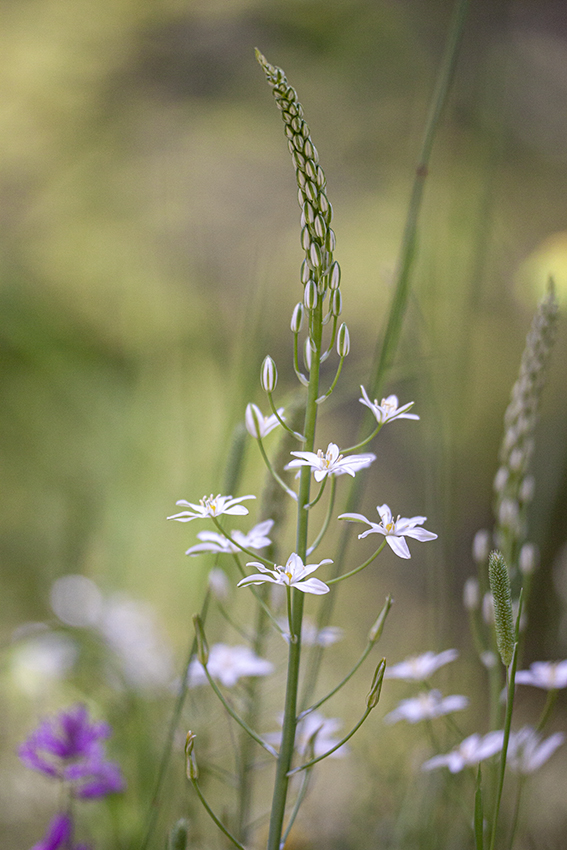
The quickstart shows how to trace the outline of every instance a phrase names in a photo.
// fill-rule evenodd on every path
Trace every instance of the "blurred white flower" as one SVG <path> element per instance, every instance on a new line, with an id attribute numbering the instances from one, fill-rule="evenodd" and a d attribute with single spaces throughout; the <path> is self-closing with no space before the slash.
<path id="1" fill-rule="evenodd" d="M 250 562 L 246 565 L 258 568 L 263 575 L 255 574 L 246 577 L 237 583 L 239 587 L 267 582 L 294 587 L 303 592 L 319 595 L 327 593 L 330 588 L 323 582 L 315 578 L 305 578 L 323 564 L 333 563 L 330 559 L 325 559 L 314 565 L 304 565 L 302 560 L 295 552 L 289 556 L 285 566 L 276 566 L 275 570 L 270 569 L 258 562 Z"/>
<path id="2" fill-rule="evenodd" d="M 419 527 L 426 521 L 427 517 L 417 516 L 412 518 L 398 517 L 394 520 L 390 509 L 387 503 L 376 507 L 381 519 L 381 523 L 373 523 L 360 513 L 348 513 L 340 515 L 338 519 L 345 519 L 349 521 L 364 522 L 368 524 L 370 528 L 358 535 L 359 539 L 364 538 L 370 534 L 377 533 L 385 535 L 387 542 L 397 556 L 408 560 L 411 556 L 405 537 L 408 537 L 422 541 L 437 539 L 437 534 Z"/>
<path id="3" fill-rule="evenodd" d="M 208 585 L 213 595 L 220 601 L 225 601 L 230 596 L 230 583 L 226 574 L 221 568 L 214 568 L 210 570 L 208 578 Z"/>
<path id="4" fill-rule="evenodd" d="M 396 708 L 384 717 L 384 723 L 392 724 L 404 719 L 411 723 L 415 723 L 427 719 L 431 719 L 457 711 L 465 709 L 470 702 L 466 696 L 454 695 L 443 698 L 439 690 L 432 690 L 413 698 L 402 700 Z"/>
<path id="5" fill-rule="evenodd" d="M 451 773 L 459 772 L 468 766 L 474 766 L 501 750 L 503 742 L 503 730 L 498 730 L 483 736 L 473 734 L 465 739 L 449 753 L 431 758 L 422 765 L 422 770 L 428 771 L 443 766 L 447 766 Z"/>
<path id="6" fill-rule="evenodd" d="M 385 678 L 395 678 L 407 681 L 425 681 L 438 669 L 448 663 L 456 659 L 459 653 L 456 649 L 449 649 L 438 654 L 429 651 L 421 655 L 409 657 L 402 662 L 386 668 L 385 674 Z"/>
<path id="7" fill-rule="evenodd" d="M 562 745 L 565 739 L 565 734 L 561 732 L 553 734 L 544 740 L 540 734 L 530 727 L 526 726 L 516 732 L 512 732 L 510 736 L 507 755 L 507 764 L 513 771 L 525 775 L 536 771 L 548 760 L 558 747 Z"/>
<path id="8" fill-rule="evenodd" d="M 488 559 L 490 548 L 490 533 L 485 529 L 481 529 L 474 534 L 472 549 L 473 558 L 477 564 L 485 563 Z"/>
<path id="9" fill-rule="evenodd" d="M 285 466 L 286 470 L 309 465 L 314 470 L 314 477 L 317 482 L 321 481 L 328 475 L 337 475 L 348 474 L 354 477 L 355 473 L 359 470 L 367 467 L 376 459 L 375 455 L 370 453 L 354 455 L 343 457 L 337 445 L 330 442 L 325 455 L 320 448 L 316 454 L 312 452 L 302 452 L 294 451 L 290 453 L 296 458 Z"/>
<path id="10" fill-rule="evenodd" d="M 123 675 L 129 686 L 143 691 L 164 688 L 171 684 L 173 676 L 173 654 L 171 648 L 159 631 L 153 605 L 139 601 L 117 592 L 106 599 L 98 629 L 119 660 Z"/>
<path id="11" fill-rule="evenodd" d="M 30 696 L 34 696 L 44 693 L 46 685 L 49 680 L 62 680 L 70 670 L 78 657 L 79 650 L 74 640 L 67 635 L 49 631 L 42 623 L 39 629 L 34 629 L 35 633 L 26 639 L 19 641 L 14 647 L 10 657 L 11 672 L 16 684 L 22 691 Z"/>
<path id="12" fill-rule="evenodd" d="M 379 405 L 376 398 L 372 403 L 364 387 L 361 385 L 362 398 L 358 400 L 371 410 L 378 423 L 383 425 L 395 419 L 408 419 L 419 420 L 419 415 L 408 413 L 414 403 L 413 401 L 398 408 L 398 399 L 396 395 L 391 395 L 383 399 Z"/>
<path id="13" fill-rule="evenodd" d="M 222 514 L 243 515 L 248 514 L 248 509 L 239 503 L 248 499 L 255 499 L 257 496 L 249 495 L 233 499 L 232 496 L 221 496 L 219 493 L 216 497 L 212 495 L 202 498 L 198 504 L 191 503 L 185 500 L 178 500 L 175 504 L 192 509 L 166 518 L 183 522 L 188 522 L 196 518 L 205 518 L 211 516 L 215 517 Z"/>
<path id="14" fill-rule="evenodd" d="M 280 424 L 279 420 L 275 414 L 265 417 L 257 405 L 250 403 L 246 406 L 245 417 L 245 425 L 248 432 L 253 438 L 263 438 L 266 436 Z M 277 409 L 278 416 L 285 421 L 285 417 L 283 416 L 284 408 Z"/>
<path id="15" fill-rule="evenodd" d="M 55 615 L 65 624 L 77 627 L 86 627 L 96 625 L 101 614 L 103 603 L 103 594 L 93 581 L 85 576 L 77 574 L 69 574 L 60 577 L 53 582 L 50 591 L 50 602 Z"/>
<path id="16" fill-rule="evenodd" d="M 240 678 L 255 676 L 265 676 L 271 674 L 274 669 L 273 664 L 267 660 L 259 657 L 246 645 L 229 646 L 223 643 L 217 643 L 210 646 L 207 668 L 212 678 L 219 680 L 224 687 L 233 687 Z M 188 686 L 194 686 L 206 683 L 208 680 L 203 666 L 195 657 L 190 664 L 188 675 Z"/>
<path id="17" fill-rule="evenodd" d="M 555 662 L 535 662 L 530 665 L 529 671 L 517 671 L 515 679 L 516 683 L 530 685 L 548 690 L 561 689 L 567 687 L 567 660 Z"/>
<path id="18" fill-rule="evenodd" d="M 310 746 L 315 734 L 313 751 L 314 757 L 319 757 L 335 746 L 340 741 L 340 737 L 335 737 L 342 725 L 341 720 L 334 718 L 327 718 L 315 710 L 303 718 L 297 725 L 295 747 L 300 756 L 309 756 Z M 281 742 L 281 731 L 265 735 L 267 741 L 278 747 Z M 330 757 L 341 758 L 348 754 L 349 747 L 345 744 L 332 753 Z M 279 722 L 283 724 L 283 716 L 279 716 Z"/>
<path id="19" fill-rule="evenodd" d="M 189 548 L 185 554 L 192 556 L 205 552 L 228 553 L 237 553 L 242 550 L 220 532 L 204 531 L 197 534 L 197 538 L 203 542 Z M 271 540 L 267 535 L 275 522 L 270 519 L 254 526 L 247 534 L 233 529 L 230 533 L 231 538 L 243 548 L 259 550 L 271 544 Z"/>
<path id="20" fill-rule="evenodd" d="M 480 603 L 480 598 L 479 583 L 477 577 L 469 577 L 465 582 L 463 589 L 463 604 L 466 610 L 471 611 L 478 610 Z"/>

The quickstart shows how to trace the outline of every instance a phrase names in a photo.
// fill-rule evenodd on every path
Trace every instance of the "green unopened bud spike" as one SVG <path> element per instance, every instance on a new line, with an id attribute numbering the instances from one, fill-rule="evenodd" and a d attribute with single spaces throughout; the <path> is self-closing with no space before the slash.
<path id="1" fill-rule="evenodd" d="M 515 633 L 512 606 L 510 581 L 507 567 L 502 554 L 498 551 L 492 551 L 489 556 L 488 570 L 489 574 L 489 581 L 494 603 L 494 615 L 497 646 L 503 662 L 507 668 L 511 663 L 515 644 Z"/>

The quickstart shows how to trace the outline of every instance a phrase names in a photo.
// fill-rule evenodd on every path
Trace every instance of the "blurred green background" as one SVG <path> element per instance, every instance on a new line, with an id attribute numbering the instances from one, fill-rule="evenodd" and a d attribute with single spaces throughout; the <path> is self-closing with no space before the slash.
<path id="1" fill-rule="evenodd" d="M 257 379 L 264 354 L 276 357 L 283 389 L 291 389 L 289 316 L 299 295 L 300 246 L 295 181 L 277 110 L 253 54 L 257 45 L 299 91 L 328 182 L 352 353 L 321 431 L 321 442 L 350 442 L 361 414 L 356 398 L 387 316 L 400 241 L 421 136 L 452 9 L 449 0 L 162 0 L 158 4 L 134 0 L 1 0 L 0 212 L 0 458 L 3 489 L 1 528 L 2 767 L 0 814 L 7 848 L 37 841 L 51 808 L 40 778 L 24 776 L 13 749 L 41 713 L 78 698 L 91 700 L 115 722 L 132 789 L 128 816 L 106 812 L 117 829 L 111 847 L 128 846 L 153 784 L 153 759 L 170 709 L 170 697 L 148 698 L 109 686 L 98 642 L 85 630 L 61 627 L 49 602 L 54 580 L 71 573 L 92 578 L 106 600 L 135 600 L 133 618 L 147 616 L 172 671 L 182 666 L 193 611 L 199 607 L 210 562 L 182 555 L 199 529 L 164 522 L 180 497 L 193 501 L 222 487 L 228 440 L 250 399 L 264 406 Z M 409 653 L 455 644 L 466 650 L 460 600 L 463 581 L 473 570 L 469 548 L 475 530 L 491 524 L 491 489 L 505 409 L 533 311 L 553 273 L 563 310 L 567 302 L 567 29 L 563 3 L 550 0 L 472 3 L 454 85 L 435 147 L 420 223 L 418 256 L 404 334 L 387 390 L 415 403 L 421 425 L 404 424 L 381 437 L 378 469 L 368 488 L 368 509 L 384 501 L 406 517 L 425 512 L 440 541 L 401 564 L 384 556 L 384 566 L 343 592 L 336 622 L 362 636 L 388 590 L 397 597 L 384 652 L 396 662 Z M 544 401 L 534 465 L 538 483 L 531 535 L 543 552 L 532 608 L 538 627 L 528 640 L 529 659 L 563 657 L 567 651 L 566 458 L 565 329 L 561 322 Z M 59 647 L 62 665 L 39 662 L 30 643 L 48 630 L 73 642 Z M 341 645 L 338 665 L 357 655 Z M 246 470 L 258 474 L 256 456 L 250 451 Z"/>

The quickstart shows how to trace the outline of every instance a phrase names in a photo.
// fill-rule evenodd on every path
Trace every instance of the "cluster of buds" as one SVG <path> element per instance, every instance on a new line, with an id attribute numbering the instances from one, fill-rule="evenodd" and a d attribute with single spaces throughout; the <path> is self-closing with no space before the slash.
<path id="1" fill-rule="evenodd" d="M 505 430 L 499 457 L 500 465 L 494 481 L 496 526 L 495 543 L 506 552 L 511 564 L 515 564 L 526 537 L 525 509 L 533 497 L 534 479 L 528 472 L 534 445 L 534 435 L 541 393 L 545 380 L 546 369 L 554 338 L 558 306 L 551 285 L 548 293 L 541 303 L 533 319 L 522 358 L 518 377 L 512 389 L 511 399 L 504 417 Z"/>
<path id="2" fill-rule="evenodd" d="M 335 247 L 335 234 L 331 227 L 332 209 L 326 193 L 326 178 L 320 165 L 318 153 L 311 139 L 309 128 L 303 117 L 303 109 L 298 99 L 296 90 L 289 84 L 283 70 L 270 64 L 258 50 L 257 58 L 265 73 L 283 118 L 285 131 L 296 174 L 299 204 L 301 209 L 301 244 L 306 256 L 301 267 L 301 282 L 303 286 L 303 298 L 294 309 L 291 322 L 291 330 L 298 335 L 302 326 L 304 311 L 312 312 L 329 296 L 327 313 L 323 321 L 333 320 L 333 342 L 336 337 L 339 356 L 344 357 L 348 354 L 349 346 L 348 331 L 344 323 L 336 334 L 336 324 L 342 310 L 342 298 L 340 290 L 341 271 L 338 262 L 332 258 Z M 311 356 L 311 342 L 308 338 L 305 349 L 305 363 L 309 371 Z"/>

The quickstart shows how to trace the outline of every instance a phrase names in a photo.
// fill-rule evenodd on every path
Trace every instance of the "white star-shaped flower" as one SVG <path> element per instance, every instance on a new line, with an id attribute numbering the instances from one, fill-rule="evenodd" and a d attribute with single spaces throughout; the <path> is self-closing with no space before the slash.
<path id="1" fill-rule="evenodd" d="M 427 719 L 431 719 L 457 711 L 465 709 L 469 703 L 468 697 L 458 695 L 454 695 L 443 698 L 439 690 L 432 690 L 416 697 L 402 700 L 395 709 L 384 717 L 384 723 L 392 724 L 404 719 L 411 723 L 415 723 Z"/>
<path id="2" fill-rule="evenodd" d="M 509 741 L 507 756 L 507 763 L 513 771 L 525 775 L 536 771 L 548 760 L 558 747 L 562 745 L 565 739 L 565 734 L 561 732 L 556 733 L 544 740 L 540 734 L 530 727 L 526 726 L 516 732 L 511 733 Z"/>
<path id="3" fill-rule="evenodd" d="M 422 770 L 428 771 L 443 766 L 447 766 L 452 774 L 459 772 L 468 766 L 474 766 L 498 752 L 502 748 L 504 732 L 501 730 L 491 732 L 484 736 L 474 734 L 465 739 L 449 753 L 431 758 L 422 765 Z"/>
<path id="4" fill-rule="evenodd" d="M 256 499 L 255 495 L 249 495 L 235 499 L 231 496 L 221 496 L 220 494 L 215 497 L 212 494 L 208 497 L 203 497 L 198 504 L 191 503 L 185 500 L 178 500 L 175 504 L 190 508 L 191 510 L 181 512 L 166 518 L 183 522 L 188 522 L 197 518 L 216 517 L 222 514 L 245 515 L 249 513 L 248 509 L 239 503 L 248 499 Z"/>
<path id="5" fill-rule="evenodd" d="M 267 582 L 294 587 L 303 592 L 319 595 L 327 593 L 330 588 L 323 582 L 315 578 L 306 578 L 321 565 L 333 563 L 330 559 L 325 559 L 314 565 L 304 565 L 302 560 L 295 552 L 289 556 L 285 566 L 276 566 L 275 570 L 270 569 L 258 562 L 250 562 L 246 565 L 258 568 L 262 574 L 254 574 L 239 581 L 237 587 Z"/>
<path id="6" fill-rule="evenodd" d="M 217 679 L 224 687 L 233 687 L 240 678 L 256 676 L 265 676 L 273 673 L 274 667 L 271 662 L 258 656 L 248 647 L 244 645 L 231 646 L 218 642 L 210 647 L 207 668 L 212 678 Z M 190 686 L 194 686 L 206 683 L 207 679 L 204 667 L 195 657 L 190 664 L 188 675 L 188 682 Z"/>
<path id="7" fill-rule="evenodd" d="M 516 673 L 515 682 L 521 684 L 525 684 L 549 690 L 561 689 L 567 687 L 567 660 L 556 662 L 535 662 L 531 664 L 529 671 L 520 671 Z"/>
<path id="8" fill-rule="evenodd" d="M 372 403 L 364 387 L 361 385 L 362 398 L 358 400 L 370 409 L 375 417 L 378 423 L 382 425 L 395 419 L 408 419 L 419 420 L 419 415 L 408 413 L 414 403 L 413 401 L 398 408 L 398 399 L 396 395 L 392 395 L 382 399 L 381 404 L 375 399 Z"/>
<path id="9" fill-rule="evenodd" d="M 458 651 L 455 649 L 449 649 L 438 654 L 429 651 L 421 655 L 409 657 L 402 662 L 392 666 L 387 667 L 385 673 L 385 678 L 395 678 L 407 681 L 426 681 L 437 669 L 454 660 L 458 657 Z"/>
<path id="10" fill-rule="evenodd" d="M 408 537 L 422 541 L 426 541 L 436 539 L 438 535 L 420 527 L 428 519 L 423 516 L 416 516 L 411 518 L 399 517 L 395 520 L 387 503 L 376 507 L 381 519 L 381 523 L 373 523 L 360 513 L 348 513 L 340 515 L 339 519 L 366 523 L 371 527 L 359 535 L 359 540 L 373 533 L 379 533 L 385 535 L 386 541 L 395 553 L 401 558 L 409 559 L 411 555 L 405 537 Z"/>
<path id="11" fill-rule="evenodd" d="M 297 458 L 286 465 L 286 470 L 303 466 L 311 466 L 314 472 L 314 477 L 317 482 L 321 481 L 328 475 L 337 475 L 348 474 L 354 477 L 355 473 L 360 469 L 368 467 L 377 457 L 371 453 L 360 454 L 343 457 L 337 445 L 330 442 L 325 454 L 319 449 L 317 453 L 296 451 L 290 453 Z"/>
<path id="12" fill-rule="evenodd" d="M 257 405 L 250 403 L 246 406 L 245 417 L 245 425 L 248 432 L 253 438 L 263 438 L 278 426 L 280 422 L 275 414 L 265 417 Z M 280 418 L 286 420 L 283 416 L 284 408 L 279 408 L 277 412 Z"/>
<path id="13" fill-rule="evenodd" d="M 198 555 L 202 552 L 229 553 L 237 553 L 242 550 L 219 532 L 204 531 L 197 534 L 197 538 L 203 542 L 189 548 L 185 554 L 192 556 Z M 231 538 L 243 548 L 259 550 L 271 544 L 271 540 L 266 536 L 272 528 L 274 521 L 270 519 L 256 525 L 246 534 L 238 530 L 230 531 Z"/>

